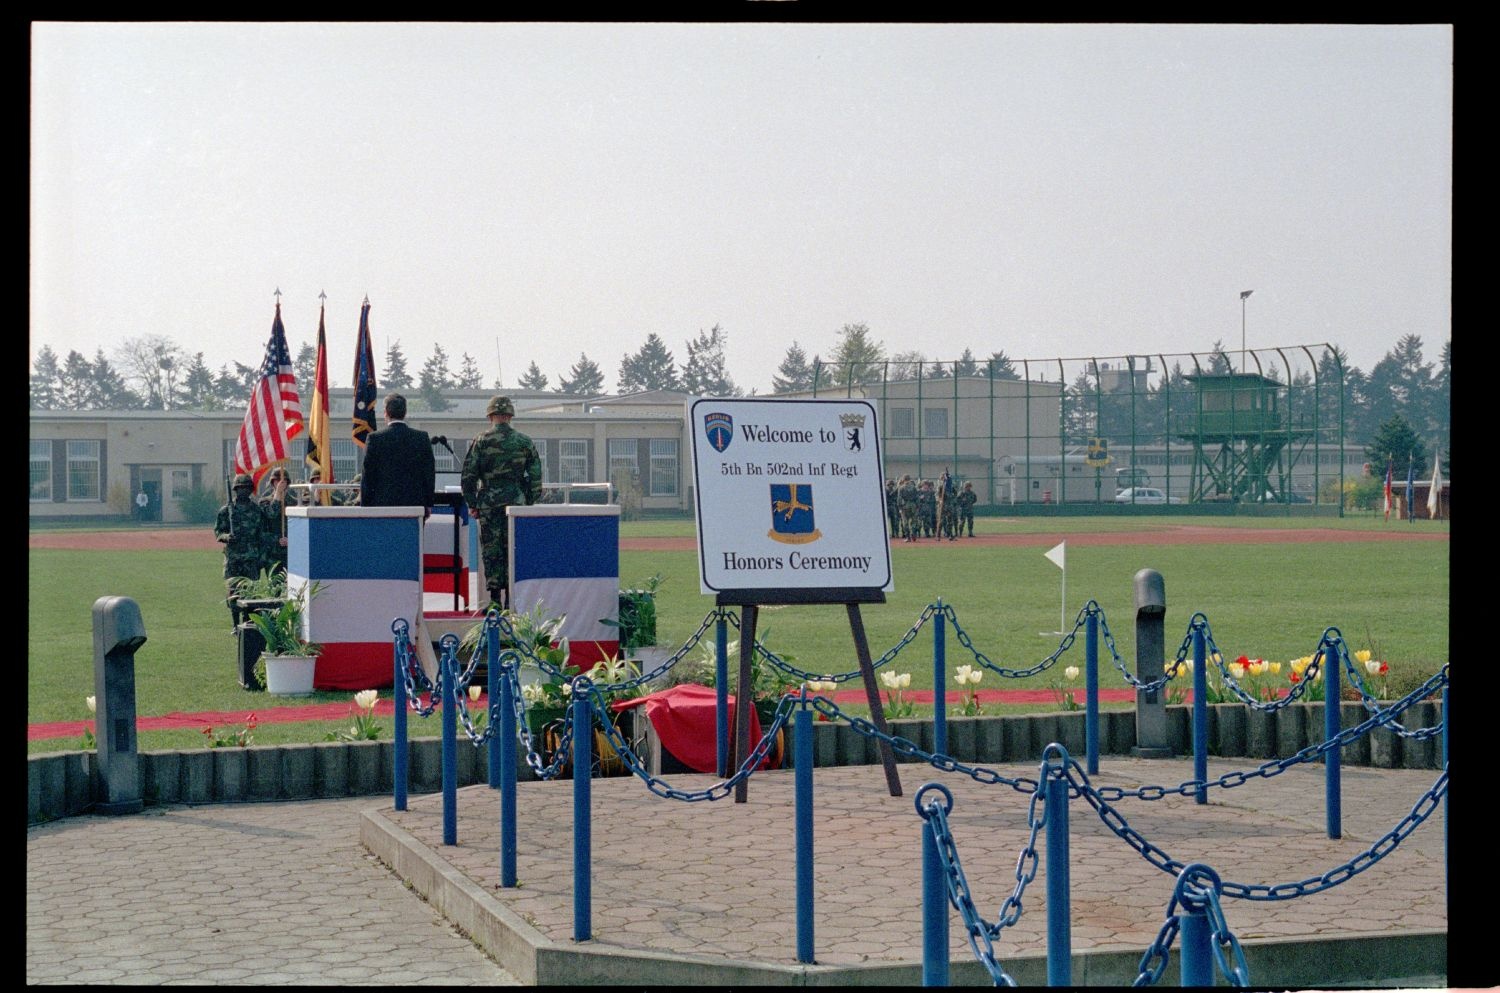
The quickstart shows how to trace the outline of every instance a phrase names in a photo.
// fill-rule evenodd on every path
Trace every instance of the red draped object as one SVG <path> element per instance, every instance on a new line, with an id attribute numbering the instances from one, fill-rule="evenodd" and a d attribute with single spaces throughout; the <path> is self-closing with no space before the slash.
<path id="1" fill-rule="evenodd" d="M 665 748 L 686 766 L 698 772 L 713 774 L 717 773 L 716 724 L 716 690 L 697 684 L 682 684 L 638 698 L 613 704 L 617 711 L 636 706 L 644 706 L 646 714 Z M 750 724 L 750 748 L 754 748 L 763 734 L 757 714 L 753 707 L 749 710 Z M 734 741 L 733 732 L 735 698 L 732 694 L 728 697 L 731 749 Z M 762 761 L 759 768 L 772 768 L 770 754 Z"/>

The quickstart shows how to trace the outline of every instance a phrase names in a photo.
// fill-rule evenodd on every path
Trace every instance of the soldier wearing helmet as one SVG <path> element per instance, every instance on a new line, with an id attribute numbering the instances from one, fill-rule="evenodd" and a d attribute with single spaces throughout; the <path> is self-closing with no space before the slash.
<path id="1" fill-rule="evenodd" d="M 226 603 L 230 611 L 234 628 L 242 621 L 242 613 L 237 606 L 238 599 L 234 591 L 234 580 L 242 577 L 254 580 L 268 565 L 267 552 L 280 536 L 275 521 L 253 498 L 254 480 L 249 474 L 239 473 L 231 481 L 232 499 L 219 509 L 214 528 L 215 538 L 225 546 L 223 576 L 226 582 Z"/>
<path id="2" fill-rule="evenodd" d="M 461 476 L 463 495 L 471 513 L 480 523 L 480 539 L 485 580 L 490 598 L 497 605 L 508 607 L 508 540 L 506 507 L 538 503 L 542 493 L 542 460 L 532 439 L 510 426 L 516 409 L 509 397 L 497 396 L 491 399 L 485 409 L 491 427 L 474 439 L 465 458 Z"/>

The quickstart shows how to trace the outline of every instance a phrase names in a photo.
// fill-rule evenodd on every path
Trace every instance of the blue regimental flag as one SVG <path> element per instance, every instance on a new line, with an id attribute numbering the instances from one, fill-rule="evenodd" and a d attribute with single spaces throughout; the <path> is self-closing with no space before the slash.
<path id="1" fill-rule="evenodd" d="M 354 401 L 352 437 L 357 445 L 364 447 L 369 434 L 376 430 L 376 415 L 375 411 L 376 387 L 375 368 L 368 321 L 370 305 L 367 299 L 362 308 L 356 351 L 356 361 L 353 379 Z"/>
<path id="2" fill-rule="evenodd" d="M 772 529 L 767 536 L 778 542 L 790 544 L 803 544 L 818 540 L 822 536 L 815 526 L 814 517 L 812 485 L 805 483 L 770 484 L 770 494 Z"/>

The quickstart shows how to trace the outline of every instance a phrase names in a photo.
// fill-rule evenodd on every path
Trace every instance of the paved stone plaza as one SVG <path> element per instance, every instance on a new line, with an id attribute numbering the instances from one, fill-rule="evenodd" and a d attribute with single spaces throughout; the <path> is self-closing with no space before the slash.
<path id="1" fill-rule="evenodd" d="M 452 985 L 507 984 L 916 984 L 920 981 L 919 822 L 911 798 L 936 773 L 924 766 L 902 764 L 903 798 L 890 798 L 878 765 L 816 770 L 816 966 L 796 964 L 791 772 L 763 773 L 750 783 L 749 803 L 668 801 L 652 795 L 634 778 L 594 782 L 593 941 L 572 942 L 571 782 L 520 784 L 519 889 L 498 889 L 498 794 L 482 784 L 459 791 L 459 845 L 441 845 L 441 795 L 414 796 L 407 812 L 394 813 L 389 797 L 162 807 L 122 817 L 78 816 L 27 829 L 26 982 L 70 984 Z M 1328 891 L 1281 904 L 1226 900 L 1226 920 L 1247 949 L 1253 985 L 1443 986 L 1447 924 L 1443 850 L 1442 807 L 1381 863 Z M 1324 838 L 1321 768 L 1298 766 L 1280 776 L 1213 793 L 1206 807 L 1183 798 L 1118 803 L 1130 824 L 1176 859 L 1209 861 L 1228 880 L 1258 884 L 1300 880 L 1343 864 L 1394 826 L 1436 779 L 1428 770 L 1345 769 L 1344 839 Z M 1082 803 L 1070 804 L 1074 982 L 1084 986 L 1125 984 L 1162 922 L 1173 881 L 1128 848 Z M 948 774 L 957 801 L 950 820 L 979 909 L 991 919 L 1014 887 L 1015 857 L 1025 839 L 1026 796 Z M 996 944 L 998 958 L 1021 983 L 1045 983 L 1045 866 L 1025 894 L 1023 916 Z M 1097 786 L 1174 785 L 1189 776 L 1191 764 L 1104 757 Z M 954 984 L 986 984 L 954 916 L 950 942 Z M 674 776 L 678 788 L 702 789 L 712 777 Z M 999 767 L 1008 775 L 1036 776 L 1028 765 Z M 1248 765 L 1211 762 L 1211 776 Z M 1175 961 L 1162 984 L 1176 984 Z"/>
<path id="2" fill-rule="evenodd" d="M 752 779 L 748 804 L 660 800 L 635 779 L 597 779 L 593 785 L 593 941 L 573 942 L 571 782 L 519 784 L 519 888 L 498 888 L 498 793 L 481 784 L 459 791 L 458 846 L 442 846 L 441 796 L 414 797 L 405 813 L 383 806 L 364 815 L 366 843 L 494 952 L 523 982 L 914 983 L 921 979 L 920 824 L 912 801 L 919 787 L 939 775 L 926 766 L 901 765 L 904 797 L 889 797 L 880 766 L 817 769 L 815 967 L 796 964 L 792 772 L 764 773 Z M 1226 921 L 1248 950 L 1254 984 L 1443 985 L 1447 924 L 1442 807 L 1380 863 L 1330 890 L 1285 902 L 1225 900 Z M 1344 769 L 1343 839 L 1325 837 L 1322 768 L 1306 765 L 1232 789 L 1215 789 L 1207 806 L 1186 798 L 1120 801 L 1116 807 L 1136 830 L 1177 860 L 1209 862 L 1228 880 L 1252 885 L 1313 878 L 1352 859 L 1397 824 L 1437 778 L 1428 770 Z M 1072 933 L 1075 983 L 1129 984 L 1140 956 L 1161 928 L 1174 880 L 1127 847 L 1082 801 L 1070 804 Z M 950 823 L 980 912 L 992 920 L 1015 885 L 1016 858 L 1027 837 L 1028 796 L 952 774 L 942 777 L 956 796 Z M 1023 917 L 996 942 L 997 958 L 1023 983 L 1045 983 L 1045 867 L 1025 893 Z M 1095 786 L 1175 785 L 1191 777 L 1191 761 L 1150 761 L 1105 757 Z M 955 914 L 949 938 L 955 983 L 983 981 Z M 712 784 L 712 776 L 672 776 L 672 786 L 692 792 Z M 1210 778 L 1254 764 L 1225 760 L 1210 762 Z M 998 767 L 1009 776 L 1037 776 L 1030 764 Z"/>

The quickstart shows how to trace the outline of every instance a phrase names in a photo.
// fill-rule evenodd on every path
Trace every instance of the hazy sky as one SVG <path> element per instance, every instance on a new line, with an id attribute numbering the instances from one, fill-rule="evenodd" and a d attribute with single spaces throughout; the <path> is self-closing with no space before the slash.
<path id="1" fill-rule="evenodd" d="M 414 375 L 436 343 L 512 387 L 533 360 L 556 383 L 585 352 L 614 384 L 620 361 L 655 331 L 682 364 L 688 339 L 718 323 L 726 330 L 728 370 L 739 386 L 766 391 L 791 342 L 827 357 L 844 323 L 865 322 L 889 353 L 916 349 L 934 360 L 1001 350 L 1018 359 L 1239 349 L 1243 307 L 1249 347 L 1334 342 L 1367 372 L 1404 333 L 1420 334 L 1430 361 L 1450 336 L 1453 97 L 1452 26 L 856 24 L 35 24 L 32 50 L 31 347 L 85 353 L 143 333 L 165 334 L 218 367 L 261 360 L 278 287 L 291 346 L 315 340 L 319 291 L 327 292 L 331 379 L 349 385 L 361 300 L 368 294 L 377 360 L 399 339 Z"/>

